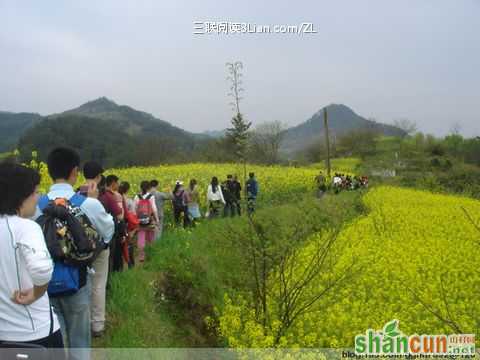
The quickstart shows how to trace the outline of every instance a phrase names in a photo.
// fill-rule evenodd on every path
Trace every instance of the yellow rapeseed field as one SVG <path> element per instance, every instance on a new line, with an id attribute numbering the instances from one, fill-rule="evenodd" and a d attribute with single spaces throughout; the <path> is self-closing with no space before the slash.
<path id="1" fill-rule="evenodd" d="M 298 320 L 280 342 L 280 346 L 291 347 L 353 347 L 355 335 L 364 333 L 369 328 L 380 329 L 389 321 L 397 318 L 400 322 L 400 329 L 406 334 L 446 334 L 457 333 L 478 334 L 480 330 L 480 234 L 464 213 L 465 209 L 471 216 L 473 221 L 480 225 L 480 202 L 469 198 L 432 194 L 428 192 L 383 186 L 373 189 L 363 199 L 370 212 L 347 225 L 340 233 L 336 248 L 341 257 L 337 265 L 339 271 L 353 260 L 357 262 L 353 276 L 344 286 L 336 289 L 321 301 L 307 314 Z M 222 333 L 233 347 L 269 347 L 273 345 L 273 337 L 252 319 L 254 315 L 244 300 L 227 298 L 223 315 L 220 319 Z M 320 293 L 328 283 L 328 276 L 319 275 L 304 296 Z M 305 263 L 311 258 L 308 245 L 304 250 Z M 271 319 L 274 324 L 277 320 L 272 309 Z M 328 236 L 328 234 L 319 234 L 315 236 Z"/>
<path id="2" fill-rule="evenodd" d="M 192 163 L 194 164 L 170 165 L 165 165 L 150 167 L 136 167 L 112 169 L 107 170 L 106 175 L 111 174 L 117 175 L 121 181 L 126 181 L 131 184 L 130 195 L 134 195 L 140 191 L 140 183 L 144 180 L 151 180 L 155 179 L 159 181 L 159 189 L 165 191 L 172 191 L 176 181 L 181 179 L 187 186 L 191 179 L 196 179 L 202 196 L 201 198 L 204 206 L 206 201 L 206 190 L 213 176 L 217 176 L 220 182 L 225 181 L 227 174 L 238 175 L 239 179 L 243 184 L 244 172 L 243 165 L 235 164 L 214 164 Z M 259 202 L 277 203 L 295 196 L 313 192 L 315 188 L 315 178 L 321 169 L 321 164 L 314 167 L 299 167 L 265 166 L 247 165 L 247 172 L 254 172 L 259 183 L 260 189 Z M 42 179 L 40 187 L 40 192 L 46 192 L 51 184 L 46 165 L 32 162 L 31 167 L 40 168 Z M 77 186 L 85 180 L 80 176 Z"/>

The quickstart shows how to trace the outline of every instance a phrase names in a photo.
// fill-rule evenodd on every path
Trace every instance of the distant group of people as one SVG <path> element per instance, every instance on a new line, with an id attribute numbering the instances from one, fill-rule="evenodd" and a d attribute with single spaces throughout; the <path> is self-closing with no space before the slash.
<path id="1" fill-rule="evenodd" d="M 340 173 L 335 173 L 335 174 L 332 180 L 332 183 L 335 194 L 343 190 L 357 190 L 361 188 L 368 188 L 368 176 L 355 176 L 347 175 Z"/>
<path id="2" fill-rule="evenodd" d="M 242 190 L 242 186 L 238 179 L 237 175 L 227 175 L 227 179 L 220 184 L 217 177 L 213 177 L 211 182 L 208 186 L 207 193 L 207 199 L 208 209 L 206 215 L 207 218 L 216 218 L 221 216 L 228 217 L 241 216 L 242 212 L 241 208 Z M 246 183 L 247 213 L 252 214 L 255 210 L 256 201 L 259 191 L 259 186 L 254 173 L 250 173 L 249 178 Z"/>
<path id="3" fill-rule="evenodd" d="M 140 190 L 133 198 L 129 198 L 130 184 L 125 181 L 121 182 L 116 175 L 103 176 L 103 169 L 97 162 L 87 162 L 84 166 L 84 176 L 87 182 L 76 191 L 88 197 L 88 187 L 91 185 L 97 189 L 98 199 L 104 207 L 106 212 L 112 216 L 115 224 L 115 231 L 110 249 L 109 262 L 111 271 L 122 271 L 124 262 L 130 267 L 135 266 L 135 237 L 138 251 L 138 262 L 144 262 L 145 256 L 145 246 L 151 244 L 162 236 L 165 220 L 165 207 L 167 203 L 171 203 L 174 222 L 176 226 L 193 227 L 202 217 L 199 186 L 196 179 L 191 179 L 187 187 L 181 179 L 176 181 L 173 191 L 159 191 L 159 180 L 141 181 Z M 219 217 L 232 217 L 241 215 L 241 201 L 242 187 L 237 176 L 228 175 L 226 180 L 220 184 L 217 177 L 213 177 L 207 189 L 207 209 L 205 213 L 205 217 L 211 219 Z M 255 177 L 254 173 L 250 173 L 247 183 L 247 210 L 249 214 L 255 212 L 255 205 L 258 194 L 258 183 Z"/>
<path id="4" fill-rule="evenodd" d="M 105 329 L 106 290 L 109 273 L 123 270 L 125 263 L 129 268 L 135 265 L 135 259 L 142 263 L 145 259 L 145 246 L 161 236 L 164 228 L 165 205 L 171 201 L 175 225 L 187 227 L 193 226 L 202 217 L 199 186 L 194 178 L 186 186 L 178 179 L 172 192 L 160 192 L 158 180 L 142 181 L 138 192 L 133 198 L 129 196 L 130 184 L 113 174 L 105 176 L 101 165 L 93 161 L 86 162 L 83 167 L 85 183 L 74 190 L 80 171 L 80 157 L 73 149 L 56 147 L 48 156 L 47 162 L 49 174 L 53 182 L 47 194 L 39 196 L 40 175 L 34 170 L 19 164 L 8 162 L 0 163 L 0 273 L 4 274 L 0 286 L 0 347 L 38 346 L 48 348 L 68 348 L 64 355 L 73 360 L 90 359 L 91 338 L 101 336 Z M 222 183 L 214 176 L 207 188 L 207 206 L 205 217 L 209 218 L 241 216 L 242 185 L 234 175 L 229 175 Z M 250 173 L 246 186 L 247 213 L 252 214 L 255 210 L 259 187 L 254 173 Z M 55 359 L 61 358 L 56 352 Z"/>
<path id="5" fill-rule="evenodd" d="M 357 190 L 361 188 L 368 188 L 368 176 L 356 176 L 346 175 L 342 173 L 335 173 L 331 180 L 330 184 L 327 184 L 327 179 L 321 171 L 315 179 L 317 187 L 317 196 L 322 197 L 330 187 L 336 195 L 343 190 Z"/>

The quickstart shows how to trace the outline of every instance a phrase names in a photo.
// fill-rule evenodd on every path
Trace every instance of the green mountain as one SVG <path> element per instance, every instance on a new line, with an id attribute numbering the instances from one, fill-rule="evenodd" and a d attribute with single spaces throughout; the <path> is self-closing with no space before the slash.
<path id="1" fill-rule="evenodd" d="M 19 148 L 22 159 L 27 160 L 33 150 L 37 151 L 40 159 L 45 161 L 48 153 L 54 148 L 60 146 L 67 146 L 76 149 L 79 153 L 82 159 L 95 160 L 108 166 L 119 166 L 133 164 L 132 158 L 134 157 L 134 139 L 119 129 L 111 126 L 111 123 L 105 120 L 71 114 L 73 115 L 69 115 L 50 117 L 46 118 L 38 124 L 26 131 L 19 141 Z"/>
<path id="2" fill-rule="evenodd" d="M 357 114 L 347 106 L 340 104 L 331 104 L 326 107 L 328 117 L 329 131 L 332 136 L 340 136 L 351 131 L 369 129 L 388 136 L 400 136 L 404 135 L 403 130 L 391 125 L 382 124 L 365 118 Z M 304 148 L 313 142 L 323 138 L 324 134 L 324 115 L 323 108 L 317 112 L 307 121 L 299 125 L 286 130 L 284 140 L 282 147 L 285 153 L 290 153 Z"/>
<path id="3" fill-rule="evenodd" d="M 0 152 L 10 151 L 18 146 L 24 160 L 28 160 L 32 150 L 37 150 L 40 159 L 44 161 L 50 149 L 60 145 L 69 145 L 78 150 L 84 159 L 93 159 L 101 162 L 106 166 L 148 165 L 169 162 L 194 161 L 196 156 L 201 156 L 202 151 L 214 145 L 224 132 L 206 132 L 202 134 L 193 134 L 172 125 L 145 112 L 123 105 L 119 105 L 104 96 L 68 111 L 43 117 L 37 114 L 0 112 Z M 369 129 L 388 135 L 403 135 L 403 131 L 393 126 L 381 124 L 364 118 L 358 115 L 345 105 L 332 104 L 327 107 L 330 131 L 333 136 L 339 136 L 352 130 Z M 324 130 L 323 119 L 323 108 L 304 123 L 286 130 L 282 149 L 283 153 L 290 155 L 319 139 L 323 139 Z"/>
<path id="4" fill-rule="evenodd" d="M 37 150 L 40 159 L 44 159 L 50 150 L 56 146 L 68 144 L 79 151 L 84 159 L 92 159 L 100 161 L 106 166 L 147 165 L 173 161 L 181 161 L 187 158 L 192 152 L 200 138 L 193 134 L 176 127 L 145 112 L 136 110 L 128 106 L 119 105 L 108 99 L 104 97 L 88 102 L 77 108 L 49 116 L 25 132 L 19 141 L 19 148 L 22 154 L 30 154 L 31 150 Z"/>
<path id="5" fill-rule="evenodd" d="M 74 109 L 66 111 L 58 115 L 51 115 L 51 117 L 70 115 L 78 115 L 106 120 L 112 120 L 126 133 L 133 136 L 138 135 L 172 137 L 183 143 L 191 141 L 194 135 L 174 126 L 167 122 L 159 119 L 148 113 L 136 110 L 126 105 L 119 105 L 104 96 L 95 100 L 86 103 Z"/>
<path id="6" fill-rule="evenodd" d="M 41 116 L 39 114 L 31 113 L 15 113 L 0 111 L 0 153 L 14 150 L 20 137 L 23 133 L 41 120 Z"/>

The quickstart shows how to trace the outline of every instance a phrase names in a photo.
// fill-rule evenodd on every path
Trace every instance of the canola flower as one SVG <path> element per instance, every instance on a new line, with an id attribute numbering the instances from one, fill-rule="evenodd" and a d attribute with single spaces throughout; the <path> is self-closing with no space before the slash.
<path id="1" fill-rule="evenodd" d="M 352 347 L 355 335 L 363 333 L 367 328 L 380 328 L 391 319 L 399 319 L 403 333 L 449 334 L 455 331 L 432 313 L 436 313 L 445 319 L 450 319 L 466 333 L 480 334 L 480 256 L 479 233 L 465 215 L 464 208 L 476 223 L 480 225 L 480 202 L 469 198 L 434 194 L 423 191 L 384 186 L 371 190 L 363 199 L 370 213 L 343 227 L 337 242 L 337 254 L 342 254 L 338 264 L 339 270 L 354 258 L 362 265 L 355 278 L 315 305 L 313 310 L 298 320 L 280 340 L 279 347 Z M 176 180 L 182 180 L 187 184 L 191 178 L 197 179 L 201 193 L 202 206 L 205 206 L 205 190 L 213 175 L 223 180 L 227 174 L 237 174 L 243 183 L 243 166 L 235 164 L 197 164 L 189 164 L 109 169 L 106 174 L 113 173 L 131 184 L 131 196 L 137 192 L 141 181 L 159 179 L 161 190 L 170 191 Z M 248 166 L 248 171 L 255 172 L 261 191 L 259 202 L 271 204 L 290 200 L 314 190 L 314 179 L 324 164 L 317 164 L 311 167 Z M 220 333 L 232 348 L 273 347 L 273 336 L 254 321 L 254 315 L 245 298 L 227 296 L 219 319 Z M 46 165 L 36 161 L 35 157 L 29 165 L 39 170 L 42 176 L 40 190 L 45 193 L 51 184 Z M 349 159 L 333 162 L 333 171 L 353 173 L 358 160 Z M 320 276 L 309 291 L 315 293 L 321 290 L 327 278 Z M 308 245 L 304 249 L 305 263 L 311 257 L 310 249 Z M 279 326 L 278 319 L 273 318 L 273 329 Z M 78 186 L 84 181 L 80 175 Z M 329 234 L 315 234 L 318 238 Z"/>
<path id="2" fill-rule="evenodd" d="M 451 334 L 460 331 L 467 334 L 478 334 L 480 329 L 480 247 L 479 243 L 480 233 L 465 215 L 463 208 L 469 213 L 476 224 L 480 224 L 480 201 L 464 197 L 433 194 L 428 192 L 384 186 L 371 190 L 363 199 L 369 210 L 368 214 L 355 220 L 343 228 L 336 243 L 335 256 L 339 256 L 336 269 L 340 273 L 353 259 L 358 263 L 353 278 L 320 301 L 307 313 L 298 320 L 280 340 L 279 347 L 305 347 L 344 348 L 353 347 L 355 335 L 364 333 L 367 328 L 381 329 L 384 324 L 393 319 L 400 319 L 400 328 L 406 334 Z M 251 307 L 243 297 L 226 295 L 224 307 L 220 316 L 220 331 L 231 347 L 273 347 L 272 334 L 256 322 Z M 322 291 L 329 280 L 328 275 L 320 274 L 305 293 L 307 297 Z M 271 311 L 269 315 L 275 332 L 275 304 L 269 298 Z M 306 264 L 311 257 L 311 246 L 307 245 L 303 250 Z M 304 268 L 296 266 L 293 271 L 300 273 Z M 328 231 L 315 237 L 329 236 Z M 273 285 L 272 294 L 277 289 Z"/>
<path id="3" fill-rule="evenodd" d="M 448 334 L 454 332 L 451 326 L 440 320 L 434 313 L 457 324 L 464 333 L 480 334 L 480 234 L 464 214 L 465 209 L 476 223 L 480 225 L 480 201 L 462 197 L 434 194 L 423 191 L 384 186 L 371 190 L 363 199 L 370 213 L 346 225 L 340 233 L 336 250 L 341 256 L 337 265 L 340 271 L 351 259 L 356 259 L 361 266 L 356 277 L 315 305 L 313 310 L 299 319 L 280 340 L 279 347 L 299 348 L 306 347 L 352 347 L 355 335 L 363 333 L 367 328 L 380 328 L 391 319 L 400 319 L 400 329 L 405 333 Z M 109 169 L 106 174 L 115 174 L 131 184 L 131 196 L 137 192 L 141 181 L 159 179 L 161 190 L 170 191 L 176 180 L 182 180 L 187 184 L 191 178 L 197 179 L 201 193 L 202 206 L 205 206 L 205 190 L 213 175 L 223 180 L 227 174 L 237 174 L 243 183 L 243 166 L 235 164 L 197 164 L 189 164 Z M 248 166 L 248 171 L 255 172 L 261 191 L 259 201 L 268 204 L 286 201 L 315 190 L 314 179 L 324 164 L 317 164 L 311 167 Z M 235 348 L 274 347 L 273 336 L 255 322 L 250 306 L 244 298 L 226 295 L 219 319 L 219 331 L 230 346 Z M 51 184 L 46 165 L 36 161 L 35 157 L 29 165 L 39 170 L 42 176 L 40 190 L 45 193 Z M 333 170 L 352 174 L 358 162 L 354 158 L 333 162 Z M 313 294 L 321 290 L 328 277 L 320 276 L 308 291 Z M 307 245 L 304 249 L 305 263 L 312 256 Z M 279 326 L 278 319 L 272 318 L 273 329 Z M 318 237 L 328 236 L 328 233 L 314 235 Z M 84 181 L 80 175 L 78 186 Z"/>

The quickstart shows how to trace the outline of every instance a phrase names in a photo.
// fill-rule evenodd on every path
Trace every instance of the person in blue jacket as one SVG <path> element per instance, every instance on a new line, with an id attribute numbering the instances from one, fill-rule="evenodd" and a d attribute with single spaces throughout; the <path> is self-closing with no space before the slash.
<path id="1" fill-rule="evenodd" d="M 246 184 L 247 198 L 247 208 L 248 214 L 252 214 L 255 210 L 256 205 L 256 201 L 259 191 L 259 187 L 258 182 L 255 177 L 255 175 L 252 171 L 249 175 L 249 179 L 248 179 Z"/>

